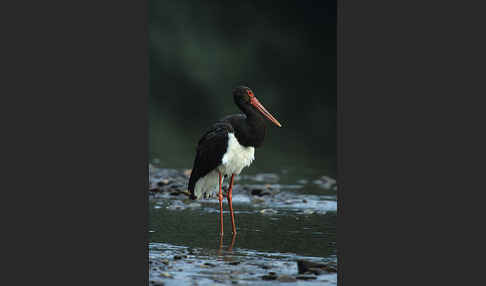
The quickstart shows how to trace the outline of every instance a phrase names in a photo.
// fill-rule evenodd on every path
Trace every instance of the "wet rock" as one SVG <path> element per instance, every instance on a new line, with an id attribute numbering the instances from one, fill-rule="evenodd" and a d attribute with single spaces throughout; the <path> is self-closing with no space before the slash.
<path id="1" fill-rule="evenodd" d="M 163 179 L 158 182 L 157 183 L 157 184 L 159 187 L 162 186 L 169 184 L 171 181 L 168 179 Z"/>
<path id="2" fill-rule="evenodd" d="M 256 204 L 260 203 L 264 203 L 265 201 L 265 199 L 258 197 L 256 197 L 252 199 L 252 203 Z"/>
<path id="3" fill-rule="evenodd" d="M 271 272 L 267 275 L 265 275 L 261 276 L 262 280 L 276 280 L 278 278 L 275 272 Z"/>
<path id="4" fill-rule="evenodd" d="M 337 273 L 337 267 L 333 265 L 328 265 L 328 266 L 326 270 L 331 273 Z"/>
<path id="5" fill-rule="evenodd" d="M 278 175 L 277 174 L 269 173 L 259 173 L 261 174 L 253 175 L 246 175 L 236 177 L 239 179 L 254 180 L 252 181 L 271 183 L 276 183 L 280 179 Z"/>
<path id="6" fill-rule="evenodd" d="M 237 265 L 241 263 L 240 261 L 233 261 L 228 263 L 231 265 Z"/>
<path id="7" fill-rule="evenodd" d="M 170 210 L 181 210 L 186 208 L 185 203 L 184 205 L 181 201 L 177 200 L 175 201 L 173 201 L 171 205 L 167 206 L 166 208 Z"/>
<path id="8" fill-rule="evenodd" d="M 161 272 L 159 276 L 161 277 L 170 278 L 174 278 L 170 273 L 166 272 Z"/>
<path id="9" fill-rule="evenodd" d="M 320 275 L 325 273 L 327 271 L 322 270 L 324 269 L 318 268 L 310 268 L 309 267 L 308 272 L 316 275 Z"/>
<path id="10" fill-rule="evenodd" d="M 318 179 L 313 181 L 314 184 L 318 185 L 323 188 L 328 190 L 333 189 L 336 184 L 337 184 L 336 180 L 330 177 L 326 176 L 322 176 L 322 177 Z"/>
<path id="11" fill-rule="evenodd" d="M 310 209 L 305 209 L 302 213 L 307 215 L 312 214 L 316 213 L 315 212 L 314 210 Z"/>
<path id="12" fill-rule="evenodd" d="M 262 189 L 258 188 L 256 189 L 252 189 L 251 191 L 251 195 L 255 196 L 259 196 L 259 197 L 272 195 L 272 192 L 267 189 Z"/>
<path id="13" fill-rule="evenodd" d="M 272 209 L 264 209 L 260 211 L 260 213 L 265 214 L 276 214 L 277 212 L 276 210 Z"/>
<path id="14" fill-rule="evenodd" d="M 186 177 L 190 177 L 192 170 L 193 169 L 185 169 L 183 172 Z"/>
<path id="15" fill-rule="evenodd" d="M 217 265 L 207 262 L 203 264 L 210 267 L 214 267 Z"/>
<path id="16" fill-rule="evenodd" d="M 175 260 L 181 260 L 179 259 L 187 258 L 187 256 L 185 255 L 176 255 L 172 258 Z"/>
<path id="17" fill-rule="evenodd" d="M 161 260 L 162 263 L 166 265 L 170 264 L 168 263 L 170 262 L 166 259 Z"/>
<path id="18" fill-rule="evenodd" d="M 330 265 L 322 263 L 319 263 L 302 260 L 298 260 L 297 263 L 298 269 L 298 273 L 301 274 L 308 273 L 312 273 L 318 275 L 319 275 L 325 272 L 337 272 L 336 268 Z"/>
<path id="19" fill-rule="evenodd" d="M 308 275 L 298 275 L 296 278 L 296 279 L 301 280 L 314 280 L 318 278 L 316 276 Z"/>
<path id="20" fill-rule="evenodd" d="M 333 185 L 337 183 L 336 180 L 330 177 L 326 176 L 322 176 L 321 179 L 322 180 L 327 184 L 329 184 Z"/>
<path id="21" fill-rule="evenodd" d="M 156 286 L 163 286 L 165 285 L 164 282 L 160 281 L 152 281 L 154 280 L 150 281 L 150 284 Z"/>
<path id="22" fill-rule="evenodd" d="M 264 265 L 266 264 L 259 266 L 263 269 L 269 269 L 273 268 L 269 265 Z M 270 272 L 273 273 L 275 272 Z"/>
<path id="23" fill-rule="evenodd" d="M 187 207 L 192 208 L 198 208 L 202 206 L 202 204 L 200 204 L 202 203 L 192 202 L 188 204 Z"/>
<path id="24" fill-rule="evenodd" d="M 291 276 L 286 275 L 283 275 L 279 276 L 277 280 L 280 282 L 297 282 L 297 279 Z"/>
<path id="25" fill-rule="evenodd" d="M 151 166 L 149 169 L 149 191 L 157 193 L 161 192 L 161 193 L 177 191 L 183 192 L 187 185 L 187 177 L 183 171 L 172 169 L 166 169 L 158 168 Z"/>

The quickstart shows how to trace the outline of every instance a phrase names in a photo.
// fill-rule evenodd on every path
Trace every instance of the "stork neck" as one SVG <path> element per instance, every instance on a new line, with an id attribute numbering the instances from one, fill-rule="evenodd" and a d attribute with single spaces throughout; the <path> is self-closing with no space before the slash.
<path id="1" fill-rule="evenodd" d="M 238 139 L 242 145 L 247 146 L 258 147 L 262 145 L 266 132 L 266 128 L 263 116 L 257 111 L 253 109 L 249 112 L 245 112 L 247 117 L 244 125 L 238 134 L 240 138 Z"/>

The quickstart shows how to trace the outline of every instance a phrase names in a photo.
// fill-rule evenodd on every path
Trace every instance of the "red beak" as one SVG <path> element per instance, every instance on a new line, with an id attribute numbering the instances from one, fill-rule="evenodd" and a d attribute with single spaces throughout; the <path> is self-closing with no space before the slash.
<path id="1" fill-rule="evenodd" d="M 250 103 L 255 107 L 268 119 L 272 122 L 279 127 L 282 127 L 282 125 L 269 113 L 263 105 L 259 102 L 257 98 L 253 96 L 254 97 L 251 97 Z"/>

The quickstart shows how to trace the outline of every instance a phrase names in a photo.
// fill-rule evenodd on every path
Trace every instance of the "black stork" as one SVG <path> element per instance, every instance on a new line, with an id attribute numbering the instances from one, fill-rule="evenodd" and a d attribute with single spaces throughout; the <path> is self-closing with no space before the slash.
<path id="1" fill-rule="evenodd" d="M 222 185 L 224 177 L 231 176 L 227 197 L 231 216 L 233 236 L 236 232 L 232 202 L 232 189 L 235 175 L 241 174 L 242 169 L 250 165 L 254 159 L 254 149 L 262 146 L 266 132 L 265 117 L 279 127 L 282 126 L 263 106 L 248 87 L 240 86 L 233 89 L 234 102 L 244 114 L 236 114 L 227 116 L 214 123 L 203 135 L 198 143 L 197 150 L 188 186 L 192 199 L 209 198 L 218 194 L 220 210 L 220 234 L 223 235 L 223 228 Z"/>

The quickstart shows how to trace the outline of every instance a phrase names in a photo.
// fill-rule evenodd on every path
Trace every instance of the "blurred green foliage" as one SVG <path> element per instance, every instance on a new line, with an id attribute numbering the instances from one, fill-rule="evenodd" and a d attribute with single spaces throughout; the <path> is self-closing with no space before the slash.
<path id="1" fill-rule="evenodd" d="M 161 1 L 149 0 L 149 142 L 150 158 L 159 158 L 163 166 L 178 168 L 191 168 L 197 142 L 202 133 L 216 120 L 226 115 L 240 112 L 232 100 L 231 89 L 240 84 L 249 86 L 265 107 L 283 124 L 282 128 L 270 127 L 263 147 L 256 151 L 256 161 L 249 170 L 271 172 L 287 168 L 318 168 L 331 175 L 336 173 L 336 67 L 336 1 L 242 1 L 238 3 L 231 1 Z"/>

